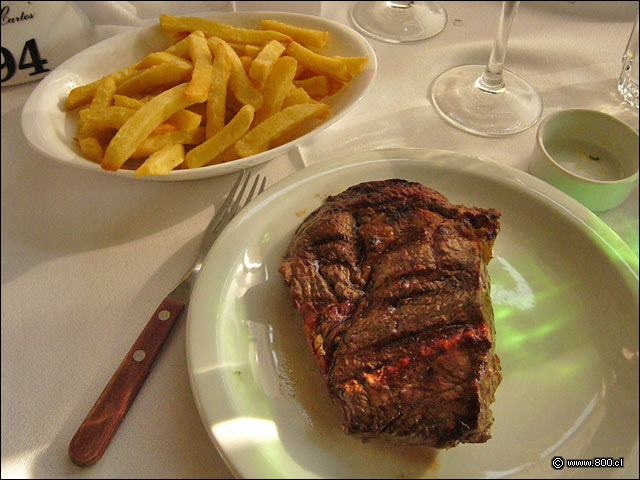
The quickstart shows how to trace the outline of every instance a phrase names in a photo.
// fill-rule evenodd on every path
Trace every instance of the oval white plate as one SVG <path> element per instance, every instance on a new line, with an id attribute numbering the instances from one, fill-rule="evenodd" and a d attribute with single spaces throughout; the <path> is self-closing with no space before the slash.
<path id="1" fill-rule="evenodd" d="M 187 330 L 187 355 L 192 389 L 206 430 L 234 473 L 246 478 L 285 477 L 363 478 L 436 477 L 486 478 L 507 476 L 556 477 L 591 475 L 637 477 L 638 431 L 638 259 L 617 235 L 578 202 L 526 173 L 488 161 L 448 152 L 403 149 L 363 153 L 313 165 L 275 184 L 240 213 L 218 239 L 207 256 L 191 300 Z M 455 203 L 498 208 L 503 214 L 490 268 L 498 350 L 502 363 L 503 380 L 497 391 L 491 440 L 484 444 L 465 444 L 446 451 L 363 442 L 341 433 L 341 412 L 331 401 L 304 338 L 298 313 L 293 308 L 285 285 L 277 270 L 296 228 L 327 197 L 362 181 L 403 178 L 437 189 Z M 625 471 L 616 468 L 551 470 L 551 459 L 557 455 L 570 459 L 601 457 L 624 457 Z"/>
<path id="2" fill-rule="evenodd" d="M 68 113 L 64 105 L 68 92 L 77 86 L 89 83 L 103 76 L 141 59 L 149 53 L 167 48 L 170 42 L 157 24 L 124 33 L 105 40 L 77 54 L 59 66 L 38 85 L 25 104 L 22 114 L 22 126 L 25 136 L 33 148 L 44 155 L 67 164 L 103 173 L 135 178 L 134 172 L 122 169 L 115 172 L 103 170 L 99 165 L 84 158 L 72 139 L 77 133 L 77 113 Z M 326 99 L 331 108 L 331 114 L 327 120 L 311 132 L 289 143 L 265 152 L 228 163 L 187 170 L 176 170 L 167 175 L 141 177 L 146 180 L 167 181 L 198 179 L 227 174 L 265 162 L 283 153 L 312 136 L 317 134 L 344 116 L 365 94 L 374 78 L 377 67 L 376 56 L 371 46 L 359 33 L 345 25 L 318 17 L 284 12 L 236 12 L 232 13 L 203 13 L 198 16 L 241 27 L 260 29 L 260 19 L 275 19 L 292 25 L 328 31 L 329 40 L 322 53 L 326 55 L 357 56 L 368 56 L 369 61 L 364 71 L 333 96 Z"/>

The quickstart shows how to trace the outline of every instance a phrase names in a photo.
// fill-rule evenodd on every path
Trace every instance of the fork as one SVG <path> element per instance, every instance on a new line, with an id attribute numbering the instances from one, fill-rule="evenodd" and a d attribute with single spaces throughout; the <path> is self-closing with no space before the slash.
<path id="1" fill-rule="evenodd" d="M 256 176 L 243 204 L 242 199 L 246 189 L 250 182 L 251 173 L 243 170 L 237 179 L 220 209 L 207 227 L 197 259 L 178 284 L 160 304 L 147 324 L 121 363 L 111 379 L 70 442 L 69 449 L 70 459 L 77 465 L 83 467 L 93 465 L 101 458 L 144 382 L 161 348 L 184 308 L 188 305 L 192 289 L 206 255 L 212 245 L 229 222 L 253 197 L 258 187 L 258 194 L 263 192 L 266 181 L 265 177 Z M 240 190 L 236 196 L 239 186 Z"/>

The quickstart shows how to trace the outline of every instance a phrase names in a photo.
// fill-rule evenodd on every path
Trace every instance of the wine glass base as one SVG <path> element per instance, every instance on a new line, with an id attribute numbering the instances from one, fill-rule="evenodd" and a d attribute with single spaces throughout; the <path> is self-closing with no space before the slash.
<path id="1" fill-rule="evenodd" d="M 436 78 L 431 89 L 432 102 L 438 113 L 446 120 L 458 128 L 480 136 L 504 136 L 521 132 L 533 126 L 539 119 L 542 112 L 542 99 L 529 83 L 521 77 L 507 70 L 503 71 L 504 88 L 497 93 L 488 92 L 479 88 L 477 83 L 487 65 L 464 65 L 446 71 Z"/>
<path id="2" fill-rule="evenodd" d="M 414 2 L 372 1 L 359 1 L 354 3 L 350 11 L 350 18 L 356 29 L 362 33 L 378 40 L 390 43 L 404 43 L 420 41 L 430 38 L 438 34 L 445 28 L 447 21 L 447 14 L 445 9 L 436 2 L 418 1 Z"/>

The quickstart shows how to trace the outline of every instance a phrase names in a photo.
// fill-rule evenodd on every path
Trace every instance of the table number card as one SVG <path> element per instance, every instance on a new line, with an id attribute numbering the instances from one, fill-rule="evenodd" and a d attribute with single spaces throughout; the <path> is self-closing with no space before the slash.
<path id="1" fill-rule="evenodd" d="M 1 87 L 39 80 L 65 60 L 93 43 L 93 28 L 86 16 L 73 2 L 39 1 L 2 1 L 1 8 Z"/>

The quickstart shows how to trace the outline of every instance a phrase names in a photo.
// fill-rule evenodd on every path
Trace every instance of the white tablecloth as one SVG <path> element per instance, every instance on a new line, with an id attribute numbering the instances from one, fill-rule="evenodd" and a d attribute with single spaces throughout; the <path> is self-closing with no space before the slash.
<path id="1" fill-rule="evenodd" d="M 36 84 L 2 88 L 2 100 L 2 477 L 97 477 L 146 478 L 231 476 L 200 422 L 189 385 L 185 355 L 185 322 L 180 320 L 103 459 L 88 470 L 75 467 L 66 456 L 69 441 L 153 311 L 193 261 L 201 241 L 201 233 L 231 185 L 233 176 L 177 183 L 137 182 L 63 166 L 31 151 L 20 128 L 20 110 Z M 479 138 L 454 129 L 437 116 L 427 97 L 428 86 L 437 74 L 455 65 L 486 62 L 496 29 L 501 2 L 444 2 L 450 18 L 445 30 L 433 39 L 409 45 L 394 45 L 370 40 L 379 60 L 379 72 L 366 98 L 351 113 L 295 152 L 253 169 L 268 176 L 268 186 L 306 165 L 334 156 L 372 148 L 413 146 L 452 150 L 488 158 L 527 171 L 537 128 L 506 138 Z M 506 66 L 529 80 L 543 96 L 544 116 L 559 109 L 578 107 L 606 111 L 638 129 L 638 113 L 620 101 L 615 87 L 637 2 L 608 2 L 607 6 L 582 2 L 523 2 L 512 27 Z M 638 254 L 638 187 L 622 206 L 599 215 Z M 322 16 L 349 25 L 348 10 L 351 2 L 323 2 Z"/>

